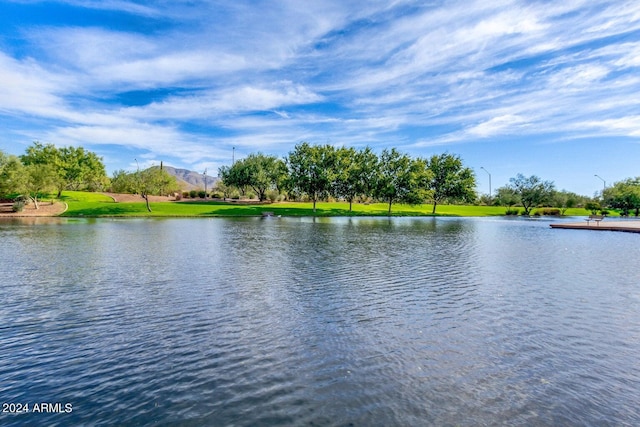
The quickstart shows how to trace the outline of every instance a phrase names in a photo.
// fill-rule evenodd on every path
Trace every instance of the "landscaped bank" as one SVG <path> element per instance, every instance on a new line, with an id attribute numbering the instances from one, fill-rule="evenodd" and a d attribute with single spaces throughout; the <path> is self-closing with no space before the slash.
<path id="1" fill-rule="evenodd" d="M 87 217 L 205 217 L 260 216 L 267 212 L 283 216 L 388 216 L 386 203 L 353 204 L 353 209 L 349 212 L 349 204 L 341 202 L 318 202 L 314 213 L 311 203 L 289 202 L 269 204 L 239 204 L 231 202 L 204 201 L 161 202 L 151 203 L 152 212 L 148 212 L 143 198 L 138 202 L 116 202 L 109 196 L 99 193 L 73 192 L 69 191 L 62 194 L 62 200 L 69 205 L 63 216 L 74 217 L 82 216 Z M 475 206 L 443 205 L 438 207 L 438 216 L 464 216 L 469 217 L 500 216 L 505 214 L 505 208 L 492 206 Z M 393 206 L 392 216 L 431 216 L 432 205 L 428 204 L 415 206 L 399 204 Z M 589 215 L 589 212 L 583 209 L 569 209 L 565 214 L 569 216 Z"/>

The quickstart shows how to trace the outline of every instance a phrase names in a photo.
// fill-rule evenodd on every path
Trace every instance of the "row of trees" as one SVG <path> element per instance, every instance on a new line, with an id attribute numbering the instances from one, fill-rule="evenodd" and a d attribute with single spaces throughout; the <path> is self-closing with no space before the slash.
<path id="1" fill-rule="evenodd" d="M 39 142 L 35 142 L 20 156 L 7 155 L 0 151 L 0 196 L 13 195 L 24 195 L 33 201 L 35 207 L 38 208 L 38 198 L 40 194 L 56 191 L 59 197 L 63 190 L 84 190 L 93 191 L 102 189 L 109 182 L 102 159 L 94 153 L 85 150 L 81 147 L 66 147 L 58 148 L 51 144 L 43 144 Z"/>
<path id="2" fill-rule="evenodd" d="M 266 199 L 269 192 L 283 193 L 293 198 L 307 196 L 313 203 L 315 212 L 316 201 L 331 197 L 348 201 L 351 209 L 353 201 L 360 199 L 374 199 L 388 203 L 390 213 L 393 203 L 419 204 L 426 202 L 433 202 L 433 214 L 440 203 L 475 202 L 475 177 L 471 169 L 465 167 L 458 156 L 447 154 L 435 155 L 429 158 L 413 158 L 394 149 L 385 150 L 378 156 L 369 148 L 360 149 L 300 143 L 283 159 L 258 153 L 220 169 L 221 182 L 217 188 L 226 194 L 230 188 L 251 189 L 261 201 Z M 180 190 L 175 178 L 159 167 L 134 172 L 116 171 L 111 181 L 106 175 L 102 159 L 95 154 L 80 147 L 61 147 L 35 142 L 20 156 L 7 155 L 0 150 L 0 197 L 22 195 L 31 199 L 37 208 L 39 194 L 56 191 L 59 197 L 63 189 L 92 191 L 108 189 L 115 192 L 140 194 L 146 201 L 150 212 L 149 195 L 169 194 Z M 553 206 L 559 208 L 562 215 L 567 208 L 580 207 L 595 210 L 605 207 L 619 209 L 623 215 L 640 214 L 640 177 L 627 179 L 605 189 L 600 200 L 594 200 L 569 192 L 555 190 L 553 182 L 545 181 L 534 175 L 529 177 L 519 174 L 506 185 L 497 189 L 494 197 L 489 196 L 484 202 L 509 207 L 522 205 L 527 216 L 535 206 Z"/>
<path id="3" fill-rule="evenodd" d="M 583 207 L 594 212 L 602 211 L 608 208 L 617 209 L 625 216 L 631 215 L 640 216 L 640 177 L 626 179 L 616 183 L 611 187 L 604 189 L 601 199 L 593 199 L 570 192 L 555 190 L 553 182 L 545 181 L 536 176 L 526 177 L 520 174 L 510 180 L 509 184 L 496 190 L 495 202 L 500 205 L 509 207 L 519 205 L 523 207 L 525 215 L 529 215 L 532 208 L 540 206 L 551 206 L 560 208 L 560 212 L 563 216 L 567 208 Z"/>
<path id="4" fill-rule="evenodd" d="M 427 159 L 413 158 L 394 149 L 385 150 L 378 156 L 369 148 L 359 149 L 300 143 L 283 159 L 259 153 L 253 154 L 229 167 L 222 167 L 219 172 L 222 181 L 220 188 L 236 187 L 242 191 L 247 188 L 251 189 L 261 201 L 266 199 L 269 191 L 283 192 L 292 197 L 308 196 L 315 206 L 317 201 L 331 197 L 348 201 L 351 209 L 354 200 L 371 198 L 388 203 L 390 212 L 393 203 L 420 204 L 426 202 L 433 203 L 433 214 L 441 203 L 476 202 L 474 173 L 457 156 L 449 154 L 435 155 Z M 596 211 L 608 207 L 621 210 L 623 215 L 633 212 L 638 216 L 640 209 L 640 177 L 619 182 L 604 191 L 602 201 L 563 190 L 557 191 L 553 182 L 544 180 L 535 175 L 529 176 L 519 174 L 483 201 L 489 204 L 511 207 L 522 206 L 524 215 L 530 215 L 533 209 L 541 206 L 557 208 L 562 216 L 569 208 L 582 207 Z"/>
<path id="5" fill-rule="evenodd" d="M 305 142 L 297 145 L 287 158 L 281 159 L 260 153 L 252 154 L 228 167 L 221 167 L 219 173 L 224 185 L 252 189 L 260 200 L 265 200 L 269 190 L 283 191 L 294 197 L 305 195 L 311 200 L 315 211 L 317 201 L 330 197 L 349 201 L 351 211 L 353 201 L 359 198 L 372 198 L 387 202 L 391 213 L 392 203 L 420 204 L 431 200 L 434 214 L 438 204 L 445 202 L 472 202 L 475 198 L 475 177 L 471 169 L 464 166 L 460 158 L 450 154 L 435 155 L 428 159 L 413 158 L 394 149 L 383 150 L 379 157 L 369 147 L 359 150 L 344 147 L 336 148 L 330 145 L 313 145 Z"/>

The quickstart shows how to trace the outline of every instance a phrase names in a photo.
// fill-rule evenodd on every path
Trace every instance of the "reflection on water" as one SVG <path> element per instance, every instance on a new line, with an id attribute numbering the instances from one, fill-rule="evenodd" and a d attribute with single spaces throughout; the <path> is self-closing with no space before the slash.
<path id="1" fill-rule="evenodd" d="M 44 424 L 49 425 L 349 425 L 640 425 L 640 369 L 636 361 L 640 350 L 640 248 L 636 235 L 549 229 L 547 222 L 497 219 L 413 218 L 257 218 L 253 219 L 161 220 L 72 220 L 0 222 L 0 269 L 6 273 L 0 307 L 1 402 L 70 402 L 74 408 L 70 414 L 0 414 L 2 425 Z"/>

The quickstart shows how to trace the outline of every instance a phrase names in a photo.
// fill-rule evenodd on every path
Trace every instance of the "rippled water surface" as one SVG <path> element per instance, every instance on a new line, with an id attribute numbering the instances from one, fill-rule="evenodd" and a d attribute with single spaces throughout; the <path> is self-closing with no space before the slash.
<path id="1" fill-rule="evenodd" d="M 31 404 L 30 413 L 0 415 L 0 425 L 176 425 L 197 426 L 328 425 L 398 426 L 445 425 L 640 425 L 640 234 L 549 229 L 548 222 L 519 220 L 434 218 L 418 219 L 265 219 L 86 220 L 0 221 L 0 270 L 3 276 L 0 298 L 0 403 Z M 33 412 L 34 403 L 72 404 L 70 413 Z"/>

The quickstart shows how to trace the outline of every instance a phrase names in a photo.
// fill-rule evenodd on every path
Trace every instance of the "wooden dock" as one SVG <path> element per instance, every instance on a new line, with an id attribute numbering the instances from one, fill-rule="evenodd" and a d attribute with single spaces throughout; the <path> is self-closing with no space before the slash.
<path id="1" fill-rule="evenodd" d="M 594 230 L 601 231 L 616 231 L 640 233 L 640 221 L 636 220 L 609 220 L 605 219 L 605 220 L 597 222 L 592 221 L 588 222 L 586 220 L 582 222 L 559 222 L 550 224 L 551 228 L 568 229 Z"/>

